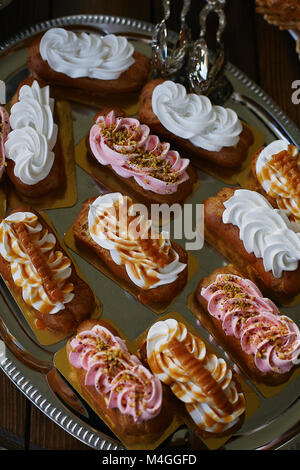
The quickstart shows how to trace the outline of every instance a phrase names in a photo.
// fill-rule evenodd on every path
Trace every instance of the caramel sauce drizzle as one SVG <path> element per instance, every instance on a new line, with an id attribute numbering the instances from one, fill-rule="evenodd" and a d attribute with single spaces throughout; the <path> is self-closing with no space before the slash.
<path id="1" fill-rule="evenodd" d="M 114 235 L 121 238 L 120 244 L 117 240 L 115 248 L 119 253 L 124 264 L 128 263 L 137 278 L 143 277 L 145 284 L 145 289 L 149 289 L 153 285 L 159 281 L 158 275 L 147 273 L 147 268 L 143 264 L 146 258 L 150 259 L 160 268 L 162 268 L 175 259 L 175 253 L 167 247 L 162 247 L 163 240 L 160 234 L 158 238 L 151 238 L 151 234 L 145 231 L 149 232 L 149 227 L 147 230 L 142 224 L 140 232 L 141 238 L 131 239 L 129 235 L 130 231 L 130 224 L 135 221 L 135 217 L 126 213 L 124 218 L 127 224 L 127 227 L 121 227 L 121 223 L 117 226 L 115 232 L 109 232 L 110 223 L 107 224 L 106 218 L 112 216 L 112 211 L 108 209 L 102 215 L 97 214 L 95 221 L 95 225 L 91 228 L 91 232 L 96 235 L 100 232 L 105 233 L 108 239 L 115 241 Z M 123 217 L 120 214 L 123 209 L 121 204 L 118 201 L 114 206 L 117 222 Z M 136 244 L 140 245 L 143 253 L 135 251 Z M 127 236 L 122 235 L 122 230 Z"/>
<path id="2" fill-rule="evenodd" d="M 64 297 L 62 290 L 58 286 L 54 278 L 51 270 L 48 265 L 44 255 L 39 246 L 32 239 L 30 233 L 28 232 L 25 224 L 21 222 L 13 223 L 13 228 L 24 250 L 30 259 L 33 265 L 41 279 L 42 284 L 49 298 L 53 303 L 59 302 L 63 303 Z"/>
<path id="3" fill-rule="evenodd" d="M 232 405 L 222 388 L 212 376 L 210 372 L 206 369 L 201 361 L 197 359 L 187 350 L 186 346 L 175 338 L 172 338 L 168 344 L 168 347 L 171 354 L 176 357 L 182 367 L 192 379 L 203 391 L 207 396 L 211 398 L 217 408 L 226 414 L 232 414 L 234 410 Z"/>
<path id="4" fill-rule="evenodd" d="M 270 188 L 268 194 L 276 199 L 279 208 L 289 210 L 295 218 L 300 218 L 300 171 L 297 158 L 293 157 L 293 153 L 295 148 L 293 145 L 289 145 L 288 150 L 284 150 L 281 152 L 272 156 L 270 160 L 262 170 L 260 174 L 257 175 L 261 184 L 266 180 L 270 180 Z M 285 178 L 287 183 L 279 185 L 277 181 L 272 180 L 272 175 L 276 174 L 276 173 Z M 296 207 L 291 206 L 286 199 L 289 199 L 296 203 Z M 284 193 L 284 196 L 280 196 L 279 193 Z"/>

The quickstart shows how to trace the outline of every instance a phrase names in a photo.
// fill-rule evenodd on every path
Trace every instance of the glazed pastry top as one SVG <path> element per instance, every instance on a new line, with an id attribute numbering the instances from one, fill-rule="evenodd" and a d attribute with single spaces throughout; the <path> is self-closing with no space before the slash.
<path id="1" fill-rule="evenodd" d="M 189 333 L 184 325 L 174 319 L 169 319 L 157 322 L 150 328 L 147 337 L 147 357 L 149 365 L 152 371 L 161 381 L 170 386 L 175 395 L 186 404 L 187 410 L 199 428 L 208 432 L 220 433 L 234 426 L 245 410 L 245 399 L 243 393 L 237 390 L 235 381 L 232 376 L 232 372 L 223 359 L 207 351 L 204 343 L 200 338 Z"/>
<path id="2" fill-rule="evenodd" d="M 96 122 L 90 132 L 90 146 L 93 153 L 96 158 L 101 164 L 106 165 L 110 164 L 113 170 L 120 176 L 126 178 L 133 177 L 136 182 L 143 188 L 161 194 L 170 194 L 176 192 L 179 185 L 189 178 L 186 169 L 190 163 L 188 159 L 181 158 L 178 152 L 170 149 L 170 144 L 161 142 L 157 136 L 151 135 L 149 127 L 141 124 L 137 119 L 116 117 L 114 111 L 112 111 L 105 116 L 99 116 Z"/>
<path id="3" fill-rule="evenodd" d="M 240 232 L 239 235 L 247 252 L 252 253 L 258 258 L 262 258 L 265 271 L 272 271 L 273 276 L 277 278 L 281 277 L 284 271 L 293 271 L 297 269 L 300 258 L 300 233 L 296 233 L 287 216 L 283 211 L 273 208 L 269 202 L 260 194 L 254 191 L 241 189 L 235 191 L 233 196 L 224 202 L 225 210 L 223 213 L 223 221 L 225 224 L 230 223 L 238 227 Z"/>
<path id="4" fill-rule="evenodd" d="M 291 220 L 296 222 L 300 225 L 300 163 L 299 154 L 297 148 L 283 140 L 278 140 L 271 143 L 262 150 L 257 158 L 255 170 L 257 179 L 266 193 L 271 197 L 275 199 L 279 208 L 285 212 Z"/>
<path id="5" fill-rule="evenodd" d="M 5 144 L 6 158 L 13 160 L 15 164 L 14 169 L 15 176 L 19 178 L 24 184 L 33 185 L 41 181 L 47 177 L 53 165 L 55 157 L 53 151 L 57 138 L 58 128 L 54 122 L 53 115 L 54 101 L 50 96 L 50 92 L 49 85 L 41 88 L 36 80 L 31 86 L 27 85 L 22 86 L 19 93 L 19 101 L 13 105 L 11 109 L 10 120 L 11 131 Z"/>
<path id="6" fill-rule="evenodd" d="M 116 408 L 123 414 L 131 416 L 136 423 L 156 417 L 160 412 L 162 404 L 162 387 L 160 381 L 147 369 L 141 363 L 138 358 L 130 353 L 126 346 L 125 341 L 114 335 L 106 328 L 98 324 L 88 330 L 82 331 L 75 336 L 70 343 L 71 349 L 69 360 L 74 367 L 85 371 L 85 385 L 95 387 L 96 391 L 105 395 L 108 408 Z"/>
<path id="7" fill-rule="evenodd" d="M 255 365 L 263 373 L 274 372 L 280 374 L 288 372 L 300 361 L 300 333 L 296 324 L 288 316 L 282 315 L 274 303 L 263 296 L 255 284 L 249 280 L 230 274 L 218 274 L 215 281 L 208 286 L 201 289 L 201 296 L 207 300 L 208 304 L 207 309 L 210 314 L 222 322 L 222 327 L 226 334 L 233 336 L 239 339 L 242 350 L 253 356 Z"/>
<path id="8" fill-rule="evenodd" d="M 213 105 L 208 97 L 191 93 L 187 93 L 183 85 L 170 81 L 166 81 L 155 87 L 152 96 L 152 108 L 154 113 L 165 128 L 177 136 L 189 140 L 194 146 L 203 148 L 209 151 L 220 151 L 222 147 L 229 147 L 234 146 L 238 143 L 240 134 L 242 131 L 242 125 L 238 118 L 237 114 L 231 109 Z"/>
<path id="9" fill-rule="evenodd" d="M 55 250 L 56 240 L 55 236 L 42 226 L 38 219 L 37 215 L 30 212 L 15 212 L 3 219 L 0 225 L 0 254 L 9 263 L 14 284 L 22 289 L 22 297 L 26 304 L 45 314 L 54 314 L 65 309 L 65 305 L 74 298 L 73 284 L 68 281 L 72 271 L 71 262 L 60 250 Z"/>
<path id="10" fill-rule="evenodd" d="M 111 193 L 99 197 L 91 204 L 88 215 L 89 232 L 92 239 L 100 246 L 109 251 L 114 262 L 118 265 L 124 265 L 127 273 L 132 282 L 140 288 L 149 289 L 174 282 L 177 278 L 178 274 L 186 268 L 186 264 L 180 262 L 178 253 L 173 248 L 166 232 L 151 232 L 151 222 L 142 215 L 135 217 L 134 206 L 130 198 L 118 193 Z"/>
<path id="11" fill-rule="evenodd" d="M 125 37 L 110 34 L 105 36 L 99 34 L 82 32 L 78 33 L 61 28 L 51 28 L 43 36 L 40 42 L 40 53 L 43 60 L 48 62 L 49 66 L 55 71 L 67 75 L 72 78 L 87 77 L 92 79 L 109 80 L 118 79 L 120 75 L 130 67 L 135 61 L 133 57 L 134 48 Z"/>

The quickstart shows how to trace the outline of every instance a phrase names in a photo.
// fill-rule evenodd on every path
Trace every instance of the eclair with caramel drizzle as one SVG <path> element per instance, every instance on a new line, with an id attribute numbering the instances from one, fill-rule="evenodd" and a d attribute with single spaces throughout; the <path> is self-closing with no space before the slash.
<path id="1" fill-rule="evenodd" d="M 280 209 L 286 213 L 290 220 L 298 225 L 300 231 L 300 160 L 299 153 L 296 147 L 283 140 L 274 141 L 264 148 L 259 150 L 253 155 L 251 164 L 252 172 L 255 181 L 256 189 L 264 195 L 274 207 Z"/>
<path id="2" fill-rule="evenodd" d="M 174 242 L 170 241 L 166 232 L 151 232 L 151 221 L 142 215 L 134 216 L 134 204 L 130 198 L 119 193 L 110 193 L 85 201 L 72 228 L 76 244 L 80 250 L 94 253 L 109 269 L 119 279 L 125 281 L 141 302 L 147 304 L 161 304 L 170 302 L 178 292 L 182 290 L 187 280 L 187 268 L 188 256 L 186 251 Z"/>
<path id="3" fill-rule="evenodd" d="M 67 344 L 67 354 L 69 363 L 77 378 L 83 397 L 87 399 L 101 418 L 105 421 L 123 442 L 132 444 L 138 441 L 151 441 L 159 436 L 168 426 L 172 418 L 169 405 L 165 395 L 168 392 L 155 375 L 141 363 L 137 356 L 131 354 L 127 348 L 126 343 L 112 326 L 103 321 L 87 320 L 79 325 L 75 336 L 70 339 Z"/>
<path id="4" fill-rule="evenodd" d="M 57 240 L 51 229 L 45 221 L 37 212 L 30 208 L 20 207 L 12 212 L 4 219 L 0 219 L 0 273 L 14 295 L 25 303 L 35 319 L 37 328 L 46 328 L 52 331 L 65 334 L 72 333 L 79 323 L 90 316 L 95 306 L 94 294 L 89 287 L 78 275 L 72 262 Z"/>
<path id="5" fill-rule="evenodd" d="M 193 311 L 200 321 L 232 357 L 232 358 L 252 380 L 270 385 L 276 385 L 286 382 L 300 362 L 300 333 L 299 329 L 293 320 L 280 312 L 276 305 L 269 299 L 264 297 L 257 286 L 250 280 L 245 278 L 235 267 L 218 268 L 210 275 L 201 280 L 195 293 L 195 307 Z"/>
<path id="6" fill-rule="evenodd" d="M 242 424 L 246 407 L 245 398 L 235 374 L 228 366 L 224 360 L 207 351 L 205 344 L 200 337 L 194 335 L 188 331 L 185 325 L 174 319 L 169 319 L 157 322 L 148 330 L 147 338 L 140 346 L 140 355 L 148 364 L 153 373 L 164 383 L 168 385 L 176 397 L 183 402 L 187 412 L 197 429 L 197 433 L 202 437 L 209 437 L 222 436 L 234 433 Z"/>

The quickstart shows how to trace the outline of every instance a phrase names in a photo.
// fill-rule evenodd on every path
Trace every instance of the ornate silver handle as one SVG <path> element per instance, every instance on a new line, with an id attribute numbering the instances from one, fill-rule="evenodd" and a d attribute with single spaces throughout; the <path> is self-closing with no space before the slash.
<path id="1" fill-rule="evenodd" d="M 179 71 L 182 67 L 188 50 L 191 34 L 186 22 L 186 16 L 190 8 L 191 0 L 184 0 L 180 16 L 180 30 L 177 43 L 172 49 L 168 42 L 168 38 L 167 21 L 170 16 L 170 0 L 163 0 L 164 17 L 161 22 L 155 26 L 152 37 L 152 60 L 157 73 L 164 78 L 167 78 Z"/>
<path id="2" fill-rule="evenodd" d="M 222 41 L 222 37 L 226 24 L 226 17 L 224 11 L 226 0 L 207 0 L 207 4 L 203 8 L 200 13 L 199 21 L 200 23 L 200 37 L 191 45 L 190 50 L 187 74 L 191 90 L 195 93 L 204 94 L 208 93 L 222 68 L 224 63 L 224 49 Z M 209 51 L 206 40 L 206 27 L 207 19 L 210 13 L 217 13 L 219 21 L 218 29 L 216 33 L 217 49 L 214 55 Z"/>

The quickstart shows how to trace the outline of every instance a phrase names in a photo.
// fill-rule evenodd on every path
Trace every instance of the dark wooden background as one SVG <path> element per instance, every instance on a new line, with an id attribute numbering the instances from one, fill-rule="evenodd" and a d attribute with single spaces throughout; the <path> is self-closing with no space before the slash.
<path id="1" fill-rule="evenodd" d="M 295 42 L 288 33 L 267 24 L 255 11 L 254 0 L 227 0 L 227 28 L 224 36 L 228 60 L 238 67 L 263 88 L 300 128 L 300 107 L 293 104 L 291 100 L 292 90 L 291 85 L 294 80 L 300 80 L 300 62 L 295 51 Z M 53 18 L 76 14 L 105 14 L 135 18 L 155 23 L 160 20 L 162 15 L 161 0 L 15 0 L 0 13 L 0 42 L 33 24 Z M 66 433 L 32 405 L 0 371 L 0 446 L 11 449 L 87 449 L 87 447 Z M 198 15 L 204 0 L 193 0 L 189 20 L 194 39 L 199 34 Z M 175 12 L 181 11 L 181 0 L 170 0 Z M 176 29 L 179 20 L 174 14 L 170 21 L 170 27 Z"/>

